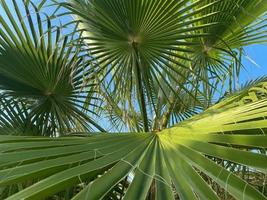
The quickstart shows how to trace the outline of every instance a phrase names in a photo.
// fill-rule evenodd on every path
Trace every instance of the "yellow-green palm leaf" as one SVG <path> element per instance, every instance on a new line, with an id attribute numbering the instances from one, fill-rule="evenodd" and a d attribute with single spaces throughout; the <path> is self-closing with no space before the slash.
<path id="1" fill-rule="evenodd" d="M 182 199 L 219 199 L 218 194 L 211 188 L 211 184 L 216 184 L 236 199 L 266 199 L 266 196 L 241 178 L 235 169 L 230 169 L 221 164 L 225 162 L 233 163 L 236 167 L 241 166 L 248 166 L 251 172 L 266 174 L 267 170 L 267 157 L 265 153 L 259 153 L 267 147 L 267 137 L 265 133 L 267 126 L 266 118 L 267 112 L 267 100 L 262 96 L 267 94 L 266 81 L 250 89 L 223 101 L 203 113 L 183 122 L 179 125 L 163 131 L 151 133 L 121 134 L 103 134 L 90 137 L 75 137 L 52 139 L 47 138 L 17 137 L 6 136 L 2 137 L 0 146 L 1 156 L 0 186 L 7 186 L 33 180 L 32 185 L 28 185 L 6 199 L 37 199 L 41 197 L 48 197 L 70 187 L 77 187 L 73 199 L 102 199 L 111 194 L 118 197 L 122 196 L 126 199 L 145 199 L 149 195 L 153 195 L 157 199 L 174 199 L 176 194 Z M 120 193 L 115 190 L 116 186 L 125 188 Z M 128 177 L 126 187 L 122 186 L 124 178 Z M 220 164 L 216 163 L 217 159 L 224 162 Z M 251 103 L 247 103 L 246 99 L 251 99 Z M 251 98 L 252 90 L 255 98 Z"/>

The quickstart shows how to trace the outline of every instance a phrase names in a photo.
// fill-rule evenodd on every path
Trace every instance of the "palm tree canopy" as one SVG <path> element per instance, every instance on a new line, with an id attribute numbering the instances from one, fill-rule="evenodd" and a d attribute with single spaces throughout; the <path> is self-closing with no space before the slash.
<path id="1" fill-rule="evenodd" d="M 253 1 L 246 0 L 95 0 L 41 1 L 37 4 L 29 0 L 11 0 L 9 6 L 5 0 L 0 0 L 0 6 L 3 11 L 0 16 L 0 198 L 9 200 L 46 198 L 51 199 L 164 199 L 221 199 L 226 198 L 255 200 L 267 199 L 265 182 L 267 169 L 267 138 L 266 134 L 267 124 L 267 86 L 266 77 L 250 82 L 239 91 L 236 83 L 242 67 L 243 48 L 248 45 L 266 43 L 266 17 L 267 5 L 266 0 Z M 102 127 L 107 120 L 116 132 L 106 132 Z M 255 185 L 249 178 L 250 174 L 259 178 L 261 184 Z M 72 15 L 72 19 L 68 20 L 64 17 Z"/>
<path id="2" fill-rule="evenodd" d="M 37 199 L 41 196 L 47 197 L 66 188 L 89 181 L 88 185 L 83 186 L 73 199 L 101 199 L 109 196 L 110 192 L 116 194 L 116 184 L 122 184 L 124 178 L 131 173 L 134 177 L 124 195 L 125 199 L 145 199 L 153 181 L 155 181 L 155 187 L 156 199 L 174 199 L 174 187 L 178 193 L 181 199 L 219 199 L 203 177 L 203 173 L 221 187 L 226 189 L 235 199 L 266 199 L 266 197 L 253 187 L 249 185 L 236 174 L 220 165 L 216 164 L 212 158 L 222 158 L 238 165 L 247 166 L 262 173 L 266 173 L 266 164 L 267 158 L 266 154 L 255 153 L 255 150 L 260 150 L 266 148 L 267 136 L 261 133 L 267 130 L 266 115 L 267 111 L 266 100 L 261 94 L 256 95 L 256 99 L 251 98 L 251 91 L 263 92 L 267 94 L 266 81 L 227 99 L 210 108 L 205 112 L 190 119 L 175 127 L 155 133 L 107 134 L 90 137 L 74 137 L 53 139 L 32 137 L 14 137 L 7 136 L 1 137 L 1 156 L 0 185 L 2 186 L 25 181 L 34 178 L 40 181 L 13 195 L 9 199 Z M 252 99 L 248 104 L 247 99 Z M 18 138 L 22 142 L 17 142 Z"/>
<path id="3" fill-rule="evenodd" d="M 106 81 L 104 88 L 113 91 L 112 99 L 118 99 L 123 104 L 130 104 L 131 99 L 137 99 L 144 124 L 146 130 L 153 129 L 153 125 L 149 119 L 156 114 L 159 119 L 162 106 L 159 107 L 159 93 L 161 93 L 165 102 L 172 104 L 177 100 L 186 106 L 188 101 L 177 94 L 184 93 L 195 99 L 200 96 L 206 99 L 210 99 L 210 95 L 216 87 L 215 80 L 222 81 L 224 76 L 228 76 L 233 68 L 240 68 L 239 58 L 237 50 L 247 45 L 255 43 L 261 43 L 266 41 L 266 20 L 263 16 L 266 10 L 266 4 L 262 1 L 256 4 L 248 1 L 231 1 L 227 0 L 217 1 L 163 0 L 152 1 L 134 0 L 113 1 L 101 0 L 96 1 L 74 0 L 61 4 L 71 11 L 77 21 L 82 36 L 81 40 L 85 42 L 85 46 L 95 63 L 92 67 L 100 74 L 98 79 Z M 199 89 L 202 84 L 204 89 Z"/>
<path id="4" fill-rule="evenodd" d="M 0 31 L 0 87 L 3 92 L 3 96 L 7 98 L 27 98 L 28 104 L 27 109 L 30 110 L 28 117 L 29 123 L 40 125 L 39 132 L 46 134 L 62 133 L 74 130 L 90 130 L 90 124 L 97 126 L 100 130 L 104 130 L 84 113 L 81 104 L 88 94 L 87 90 L 95 84 L 89 82 L 85 85 L 83 79 L 87 79 L 82 71 L 88 68 L 88 63 L 84 62 L 82 57 L 80 57 L 80 49 L 73 46 L 68 45 L 69 38 L 63 35 L 58 27 L 53 27 L 49 18 L 44 22 L 35 6 L 32 8 L 36 10 L 36 16 L 29 15 L 29 7 L 25 3 L 25 11 L 28 15 L 26 21 L 22 16 L 17 3 L 13 1 L 16 16 L 20 23 L 16 23 L 16 18 L 11 13 L 11 11 L 5 1 L 0 1 L 5 13 L 9 20 L 9 23 L 0 15 L 0 20 L 2 27 Z M 37 27 L 32 24 L 37 20 Z"/>

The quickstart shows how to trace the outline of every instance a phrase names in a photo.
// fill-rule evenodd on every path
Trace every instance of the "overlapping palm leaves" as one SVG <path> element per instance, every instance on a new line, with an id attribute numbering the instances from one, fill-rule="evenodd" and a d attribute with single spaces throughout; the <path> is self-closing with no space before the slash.
<path id="1" fill-rule="evenodd" d="M 1 96 L 0 101 L 0 134 L 3 135 L 9 135 L 7 134 L 14 135 L 40 135 L 40 130 L 38 130 L 37 126 L 31 123 L 30 120 L 30 114 L 28 109 L 27 108 L 27 103 L 13 99 L 9 99 L 2 97 Z M 47 133 L 48 133 L 52 130 L 50 130 L 46 129 Z"/>
<path id="2" fill-rule="evenodd" d="M 174 96 L 180 92 L 189 94 L 193 98 L 200 95 L 204 96 L 207 101 L 211 100 L 210 95 L 215 88 L 212 80 L 217 79 L 222 81 L 225 76 L 235 76 L 232 71 L 241 66 L 237 48 L 250 44 L 266 41 L 266 20 L 258 18 L 266 11 L 264 0 L 256 4 L 251 1 L 238 1 L 222 0 L 210 1 L 170 0 L 166 1 L 118 0 L 111 1 L 103 0 L 96 1 L 74 0 L 62 4 L 70 10 L 77 20 L 82 34 L 81 40 L 86 43 L 88 51 L 93 57 L 96 63 L 94 67 L 107 81 L 106 87 L 114 91 L 118 99 L 125 99 L 130 96 L 137 99 L 144 124 L 144 130 L 148 131 L 153 128 L 149 125 L 149 111 L 152 110 L 153 115 L 157 115 L 155 98 L 159 87 L 167 101 L 170 97 L 165 93 L 165 89 L 172 91 Z M 176 99 L 183 104 L 183 100 L 177 95 Z"/>
<path id="3" fill-rule="evenodd" d="M 266 17 L 264 14 L 266 11 L 266 1 L 256 1 L 258 2 L 241 0 L 236 1 L 222 0 L 220 1 L 213 0 L 203 1 L 204 4 L 209 3 L 215 3 L 208 8 L 201 11 L 197 16 L 203 20 L 196 22 L 200 25 L 216 23 L 216 25 L 203 28 L 200 32 L 206 34 L 206 36 L 199 39 L 199 45 L 194 46 L 193 64 L 192 67 L 199 72 L 200 77 L 208 77 L 217 76 L 221 77 L 225 74 L 231 75 L 231 71 L 228 71 L 233 62 L 236 66 L 232 68 L 238 72 L 240 67 L 241 67 L 239 57 L 242 53 L 238 49 L 241 47 L 257 43 L 262 43 L 266 42 Z M 204 87 L 210 88 L 210 86 L 204 83 Z M 210 14 L 213 16 L 206 17 L 205 19 L 202 18 Z M 200 9 L 199 5 L 197 9 Z"/>
<path id="4" fill-rule="evenodd" d="M 266 118 L 267 112 L 267 100 L 262 94 L 267 94 L 267 83 L 263 82 L 210 108 L 205 112 L 169 129 L 154 133 L 110 134 L 98 135 L 91 137 L 75 137 L 54 139 L 26 137 L 13 137 L 7 136 L 1 137 L 0 147 L 1 155 L 0 186 L 6 186 L 21 182 L 22 188 L 17 193 L 6 199 L 37 199 L 41 196 L 48 197 L 69 188 L 79 185 L 79 189 L 75 190 L 73 199 L 102 199 L 113 190 L 115 198 L 120 199 L 122 195 L 126 199 L 145 199 L 151 191 L 151 186 L 155 199 L 174 199 L 177 193 L 180 199 L 220 199 L 209 185 L 208 179 L 217 184 L 236 199 L 267 199 L 262 193 L 244 181 L 233 171 L 228 170 L 216 163 L 210 158 L 216 158 L 232 162 L 238 165 L 250 167 L 251 171 L 258 171 L 262 173 L 266 173 L 267 156 L 257 152 L 266 148 L 267 140 L 266 132 L 267 128 Z M 126 176 L 129 185 L 125 186 L 120 195 L 112 189 L 123 181 Z M 23 184 L 32 179 L 37 182 L 32 185 Z M 255 98 L 251 98 L 253 92 Z M 247 99 L 252 99 L 248 103 Z"/>
<path id="5" fill-rule="evenodd" d="M 237 48 L 241 46 L 245 46 L 255 42 L 259 43 L 266 42 L 266 17 L 264 14 L 267 8 L 266 0 L 256 2 L 252 1 L 239 0 L 235 1 L 224 0 L 220 1 L 212 0 L 208 0 L 204 3 L 211 3 L 218 2 L 207 9 L 201 11 L 199 16 L 204 16 L 210 13 L 220 13 L 220 14 L 211 16 L 200 22 L 201 24 L 218 22 L 217 26 L 211 27 L 206 27 L 202 30 L 204 33 L 208 33 L 209 37 L 205 37 L 204 44 L 207 48 L 221 48 L 225 49 L 226 44 L 230 48 Z"/>
<path id="6" fill-rule="evenodd" d="M 194 98 L 190 95 L 182 91 L 179 95 L 175 95 L 168 87 L 164 88 L 164 92 L 168 99 L 164 98 L 161 88 L 155 87 L 158 94 L 153 99 L 155 107 L 154 108 L 155 115 L 150 117 L 149 122 L 149 126 L 153 130 L 161 130 L 167 127 L 169 127 L 190 117 L 202 111 L 204 108 L 207 101 L 199 94 Z M 109 91 L 104 85 L 98 88 L 99 94 L 103 100 L 101 107 L 103 108 L 101 114 L 106 117 L 108 122 L 110 122 L 112 131 L 123 131 L 138 132 L 142 131 L 143 127 L 143 122 L 141 114 L 136 107 L 135 100 L 134 104 L 131 95 L 124 99 L 120 98 L 116 95 L 116 91 Z"/>
<path id="7" fill-rule="evenodd" d="M 111 87 L 116 89 L 116 94 L 125 99 L 130 94 L 135 93 L 138 100 L 144 123 L 144 130 L 149 130 L 146 102 L 155 107 L 155 103 L 153 99 L 153 95 L 157 94 L 156 86 L 170 88 L 175 95 L 178 91 L 170 82 L 174 82 L 183 90 L 190 94 L 193 84 L 188 77 L 189 67 L 185 62 L 191 60 L 183 54 L 190 52 L 185 46 L 189 44 L 185 42 L 185 38 L 194 38 L 201 35 L 188 35 L 187 31 L 191 30 L 192 27 L 182 26 L 183 22 L 187 21 L 191 17 L 192 7 L 200 4 L 200 1 L 191 5 L 188 1 L 141 1 L 73 1 L 69 4 L 63 4 L 74 13 L 76 18 L 81 21 L 80 28 L 83 33 L 82 39 L 87 43 L 89 52 L 93 55 L 104 77 L 111 77 L 108 83 L 107 87 Z M 192 86 L 185 86 L 185 80 L 190 82 Z M 195 29 L 200 29 L 201 27 L 196 26 Z"/>
<path id="8" fill-rule="evenodd" d="M 220 194 L 213 188 L 214 184 L 226 193 L 237 199 L 266 199 L 265 195 L 238 176 L 238 167 L 247 167 L 251 173 L 258 172 L 266 174 L 266 165 L 267 159 L 265 151 L 267 142 L 266 132 L 267 126 L 267 83 L 263 82 L 228 98 L 204 112 L 180 123 L 174 127 L 166 129 L 172 117 L 183 116 L 183 112 L 191 111 L 181 121 L 195 113 L 198 105 L 201 109 L 210 103 L 210 90 L 214 90 L 213 77 L 217 85 L 221 76 L 230 71 L 233 63 L 240 68 L 240 62 L 234 48 L 240 48 L 244 45 L 265 41 L 265 20 L 254 20 L 265 12 L 266 8 L 264 2 L 220 0 L 216 1 L 164 0 L 147 1 L 137 0 L 73 0 L 68 3 L 59 4 L 69 9 L 80 23 L 78 32 L 82 37 L 72 39 L 73 44 L 62 34 L 60 29 L 52 26 L 49 18 L 43 24 L 39 9 L 25 0 L 26 18 L 22 16 L 15 0 L 11 1 L 15 9 L 13 15 L 4 0 L 0 0 L 9 21 L 0 14 L 0 86 L 3 91 L 0 108 L 5 108 L 0 112 L 1 128 L 17 134 L 32 130 L 36 133 L 57 135 L 88 128 L 88 122 L 98 127 L 81 109 L 91 110 L 90 100 L 94 98 L 93 90 L 97 89 L 100 96 L 104 96 L 106 101 L 101 105 L 109 106 L 111 114 L 124 118 L 133 131 L 152 130 L 146 133 L 100 134 L 57 138 L 0 136 L 0 198 L 15 199 L 39 199 L 64 194 L 65 199 L 147 199 L 196 199 L 219 199 Z M 232 163 L 234 167 L 231 171 L 224 167 L 224 163 Z M 36 18 L 29 11 L 29 4 L 35 10 Z M 86 43 L 86 51 L 79 49 L 82 43 Z M 133 113 L 126 103 L 132 103 Z M 125 104 L 128 110 L 120 109 Z M 27 130 L 29 121 L 32 128 Z M 246 13 L 254 13 L 253 18 Z M 233 26 L 237 22 L 243 26 Z M 135 103 L 138 98 L 139 109 Z M 204 84 L 202 89 L 200 82 Z"/>
<path id="9" fill-rule="evenodd" d="M 47 134 L 50 132 L 54 134 L 64 133 L 76 130 L 91 130 L 92 125 L 102 130 L 87 114 L 90 110 L 85 110 L 82 107 L 83 100 L 88 96 L 88 88 L 94 85 L 88 80 L 84 83 L 88 76 L 85 77 L 84 72 L 89 66 L 80 55 L 80 51 L 78 47 L 68 44 L 70 39 L 62 34 L 62 32 L 59 28 L 53 27 L 49 18 L 45 19 L 43 18 L 33 3 L 31 8 L 36 11 L 33 15 L 29 9 L 30 4 L 25 1 L 25 11 L 23 12 L 19 9 L 17 1 L 10 1 L 13 5 L 8 7 L 6 1 L 1 1 L 1 5 L 4 12 L 0 16 L 0 85 L 4 98 L 17 98 L 27 102 L 26 106 L 29 120 L 33 126 L 37 126 L 39 130 L 40 134 Z M 18 108 L 16 112 L 20 112 Z"/>

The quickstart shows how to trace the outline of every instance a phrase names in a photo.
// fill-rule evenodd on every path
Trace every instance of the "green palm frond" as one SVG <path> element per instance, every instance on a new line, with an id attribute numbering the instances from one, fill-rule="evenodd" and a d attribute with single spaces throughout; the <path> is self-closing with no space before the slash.
<path id="1" fill-rule="evenodd" d="M 97 200 L 101 199 L 158 200 L 230 199 L 261 200 L 267 199 L 266 177 L 267 171 L 267 85 L 266 78 L 260 78 L 245 85 L 241 90 L 237 90 L 235 79 L 239 76 L 242 65 L 243 47 L 248 45 L 266 42 L 266 15 L 267 5 L 266 0 L 69 0 L 52 0 L 53 5 L 45 6 L 48 1 L 41 0 L 36 4 L 29 0 L 0 0 L 0 52 L 0 199 L 14 200 L 27 199 L 31 200 L 48 199 L 82 199 Z M 106 121 L 113 125 L 113 130 L 131 131 L 127 133 L 97 133 L 96 129 L 104 131 L 100 125 L 107 127 Z M 218 88 L 231 94 L 222 98 L 213 107 L 213 98 L 220 96 Z M 62 17 L 67 15 L 75 17 L 70 21 Z M 43 8 L 52 9 L 42 14 Z"/>
<path id="2" fill-rule="evenodd" d="M 258 77 L 254 79 L 248 81 L 241 85 L 239 90 L 241 91 L 242 90 L 248 89 L 254 86 L 256 86 L 260 84 L 262 82 L 266 82 L 267 80 L 267 76 L 265 75 Z"/>
<path id="3" fill-rule="evenodd" d="M 264 14 L 266 5 L 262 1 L 255 5 L 252 1 L 236 1 L 224 0 L 220 1 L 210 0 L 205 1 L 193 0 L 166 0 L 149 1 L 135 0 L 112 1 L 104 0 L 95 1 L 73 0 L 60 4 L 73 14 L 75 21 L 79 23 L 80 41 L 85 44 L 85 48 L 92 57 L 92 66 L 98 74 L 100 80 L 105 80 L 108 88 L 114 90 L 117 99 L 124 99 L 130 96 L 138 101 L 139 109 L 143 118 L 144 130 L 148 131 L 153 128 L 149 125 L 149 120 L 153 115 L 157 114 L 155 98 L 158 93 L 157 87 L 163 92 L 164 97 L 167 101 L 169 96 L 164 93 L 164 89 L 171 90 L 179 99 L 179 92 L 187 93 L 194 99 L 199 92 L 210 102 L 211 90 L 216 90 L 215 79 L 222 81 L 222 77 L 229 76 L 229 72 L 241 62 L 237 49 L 250 44 L 266 41 L 266 29 L 264 17 L 258 18 Z M 183 98 L 178 100 L 182 102 Z"/>
<path id="4" fill-rule="evenodd" d="M 5 96 L 16 98 L 26 98 L 30 99 L 27 108 L 29 111 L 29 117 L 35 126 L 41 126 L 42 134 L 48 133 L 47 127 L 52 128 L 54 134 L 61 132 L 62 133 L 75 130 L 87 131 L 91 130 L 94 126 L 100 130 L 104 130 L 93 121 L 89 115 L 91 109 L 84 110 L 82 106 L 83 101 L 88 95 L 88 89 L 94 85 L 88 81 L 88 77 L 82 72 L 90 66 L 80 55 L 80 49 L 76 46 L 69 44 L 70 38 L 62 34 L 61 30 L 53 25 L 49 18 L 42 17 L 38 10 L 33 3 L 31 8 L 35 10 L 33 14 L 30 12 L 30 4 L 25 3 L 24 10 L 26 18 L 19 9 L 17 1 L 13 0 L 10 6 L 3 0 L 0 5 L 5 12 L 0 14 L 0 88 Z"/>
<path id="5" fill-rule="evenodd" d="M 10 99 L 2 97 L 0 99 L 0 134 L 3 135 L 36 135 L 40 134 L 41 130 L 38 130 L 37 126 L 36 126 L 30 122 L 30 114 L 27 108 L 27 103 L 22 101 L 18 101 L 14 99 Z M 46 131 L 49 132 L 48 128 Z"/>
<path id="6" fill-rule="evenodd" d="M 200 30 L 200 33 L 205 34 L 205 37 L 197 38 L 192 41 L 199 43 L 192 48 L 194 53 L 194 60 L 192 65 L 194 69 L 202 71 L 202 77 L 206 76 L 207 71 L 212 73 L 212 76 L 216 75 L 219 77 L 226 73 L 231 65 L 231 60 L 233 59 L 238 62 L 242 62 L 238 58 L 236 50 L 249 45 L 262 43 L 266 42 L 266 32 L 267 28 L 266 17 L 266 13 L 267 5 L 265 1 L 253 1 L 239 0 L 235 1 L 225 0 L 218 1 L 214 0 L 204 0 L 195 10 L 201 9 L 201 6 L 211 3 L 214 4 L 206 9 L 201 10 L 195 17 L 203 19 L 196 22 L 198 25 L 211 24 L 216 23 L 216 26 L 209 26 Z M 212 16 L 205 17 L 210 14 Z"/>
<path id="7" fill-rule="evenodd" d="M 266 82 L 262 82 L 258 85 L 221 102 L 203 113 L 183 122 L 179 125 L 159 132 L 150 133 L 122 134 L 109 134 L 95 135 L 91 137 L 72 137 L 52 139 L 47 138 L 4 136 L 0 139 L 1 162 L 0 169 L 0 186 L 2 187 L 20 183 L 24 186 L 16 193 L 6 199 L 37 199 L 41 196 L 47 197 L 72 187 L 79 188 L 74 195 L 73 199 L 102 199 L 126 179 L 127 183 L 120 194 L 126 199 L 145 199 L 149 195 L 154 195 L 156 199 L 174 199 L 177 194 L 180 199 L 220 199 L 211 186 L 215 184 L 236 199 L 267 199 L 259 190 L 243 180 L 236 171 L 238 166 L 248 166 L 251 172 L 258 172 L 266 174 L 267 170 L 266 164 L 267 158 L 266 153 L 261 153 L 267 146 L 267 137 L 265 133 L 267 129 L 267 100 L 259 96 L 251 102 L 245 102 L 252 94 L 252 90 L 257 97 L 259 91 L 267 93 Z M 236 167 L 232 170 L 224 168 L 221 164 L 215 162 L 216 159 L 234 163 Z M 34 179 L 33 185 L 27 185 L 23 183 Z"/>
<path id="8" fill-rule="evenodd" d="M 230 48 L 237 48 L 251 44 L 256 43 L 266 42 L 266 16 L 265 16 L 267 7 L 265 1 L 253 1 L 239 0 L 235 1 L 225 0 L 220 1 L 212 0 L 206 0 L 201 2 L 205 5 L 209 3 L 215 3 L 207 9 L 201 11 L 198 15 L 198 17 L 202 17 L 207 15 L 209 13 L 219 13 L 197 23 L 205 24 L 217 22 L 217 26 L 203 28 L 203 32 L 208 34 L 209 37 L 204 38 L 204 43 L 207 48 L 213 48 L 213 44 L 215 48 L 224 48 L 225 50 L 226 45 Z"/>
<path id="9" fill-rule="evenodd" d="M 200 1 L 195 3 L 190 3 L 190 1 L 174 1 L 170 0 L 166 1 L 107 1 L 103 0 L 99 1 L 83 1 L 75 0 L 63 5 L 71 11 L 79 23 L 79 27 L 82 34 L 82 39 L 86 44 L 89 53 L 97 63 L 94 67 L 99 72 L 102 79 L 107 78 L 110 87 L 116 89 L 116 93 L 119 97 L 124 98 L 131 94 L 135 94 L 138 100 L 144 123 L 145 130 L 149 130 L 148 123 L 148 111 L 146 104 L 153 103 L 153 97 L 156 93 L 154 85 L 159 83 L 164 84 L 175 93 L 176 89 L 170 82 L 174 82 L 180 88 L 191 95 L 191 90 L 185 84 L 185 79 L 191 86 L 196 84 L 188 78 L 189 72 L 194 75 L 194 71 L 190 70 L 189 62 L 191 61 L 190 57 L 183 55 L 190 52 L 186 46 L 192 46 L 192 42 L 187 42 L 188 38 L 196 38 L 203 34 L 196 33 L 190 36 L 186 33 L 193 28 L 182 25 L 191 18 L 193 10 L 192 8 L 200 4 Z M 201 29 L 203 26 L 197 26 L 193 29 Z"/>

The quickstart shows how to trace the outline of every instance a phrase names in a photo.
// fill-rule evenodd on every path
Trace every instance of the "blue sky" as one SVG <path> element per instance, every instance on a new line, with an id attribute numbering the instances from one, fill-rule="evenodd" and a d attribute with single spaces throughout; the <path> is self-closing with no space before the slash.
<path id="1" fill-rule="evenodd" d="M 248 58 L 244 57 L 243 60 L 243 64 L 246 69 L 246 71 L 244 70 L 243 69 L 241 74 L 240 81 L 242 83 L 243 83 L 248 80 L 254 79 L 260 76 L 266 75 L 267 77 L 267 44 L 265 45 L 254 45 L 246 47 L 245 49 Z"/>

